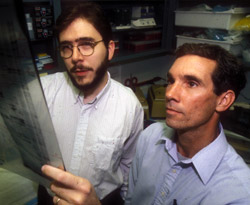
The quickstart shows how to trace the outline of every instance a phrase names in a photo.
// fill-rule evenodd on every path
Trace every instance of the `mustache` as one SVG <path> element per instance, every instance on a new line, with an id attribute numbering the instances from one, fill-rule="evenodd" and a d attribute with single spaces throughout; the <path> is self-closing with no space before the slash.
<path id="1" fill-rule="evenodd" d="M 93 68 L 86 66 L 84 66 L 80 64 L 78 65 L 74 65 L 70 70 L 71 74 L 72 73 L 79 71 L 94 71 Z"/>

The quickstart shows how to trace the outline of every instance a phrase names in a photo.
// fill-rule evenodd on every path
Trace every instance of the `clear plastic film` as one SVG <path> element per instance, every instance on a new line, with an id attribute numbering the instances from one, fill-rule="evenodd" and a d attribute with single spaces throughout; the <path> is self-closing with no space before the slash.
<path id="1" fill-rule="evenodd" d="M 18 5 L 13 4 L 19 1 L 2 1 L 0 5 L 0 28 L 1 32 L 0 39 L 0 167 L 16 173 L 20 175 L 44 185 L 49 186 L 49 181 L 42 176 L 41 169 L 42 165 L 49 164 L 57 167 L 63 165 L 63 163 L 59 147 L 50 116 L 43 93 L 38 74 L 35 67 L 27 37 L 27 31 L 24 13 L 19 13 Z"/>

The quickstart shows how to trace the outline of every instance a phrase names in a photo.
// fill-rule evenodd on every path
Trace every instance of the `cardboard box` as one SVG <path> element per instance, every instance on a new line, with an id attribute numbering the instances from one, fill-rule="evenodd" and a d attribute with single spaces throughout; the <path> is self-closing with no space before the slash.
<path id="1" fill-rule="evenodd" d="M 150 120 L 149 119 L 149 108 L 148 103 L 141 89 L 139 88 L 141 87 L 136 87 L 135 91 L 135 95 L 136 95 L 143 108 L 144 112 L 144 119 Z"/>
<path id="2" fill-rule="evenodd" d="M 165 96 L 165 87 L 164 87 L 161 85 L 153 85 L 149 88 L 148 93 L 148 101 L 150 113 L 151 118 L 164 118 L 166 117 L 166 113 Z"/>

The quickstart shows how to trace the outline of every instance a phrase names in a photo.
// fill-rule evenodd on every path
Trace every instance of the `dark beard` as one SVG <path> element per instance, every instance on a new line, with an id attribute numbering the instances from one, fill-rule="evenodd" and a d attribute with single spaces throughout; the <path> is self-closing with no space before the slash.
<path id="1" fill-rule="evenodd" d="M 96 71 L 96 75 L 92 82 L 88 83 L 90 84 L 83 85 L 79 85 L 72 75 L 71 74 L 72 70 L 73 72 L 77 69 L 75 65 L 69 72 L 67 69 L 67 72 L 74 86 L 83 91 L 93 90 L 98 87 L 105 75 L 107 71 L 109 61 L 108 60 L 108 55 L 106 55 L 105 59 L 103 61 L 99 67 L 98 67 Z M 92 70 L 93 72 L 93 68 L 89 67 L 80 66 L 81 69 Z M 81 77 L 80 77 L 78 78 L 83 78 Z"/>

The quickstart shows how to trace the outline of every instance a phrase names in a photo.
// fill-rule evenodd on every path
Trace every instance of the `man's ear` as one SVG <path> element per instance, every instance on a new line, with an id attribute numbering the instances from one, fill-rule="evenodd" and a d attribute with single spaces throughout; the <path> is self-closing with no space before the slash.
<path id="1" fill-rule="evenodd" d="M 235 100 L 235 95 L 234 91 L 230 90 L 227 91 L 223 93 L 219 96 L 218 97 L 218 102 L 216 107 L 216 111 L 221 112 L 225 111 L 232 105 Z"/>
<path id="2" fill-rule="evenodd" d="M 115 49 L 115 42 L 112 40 L 111 40 L 108 45 L 108 60 L 110 61 L 113 57 Z"/>

